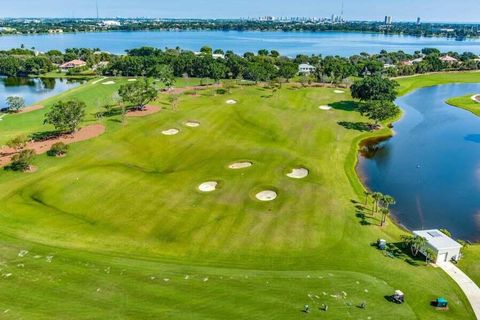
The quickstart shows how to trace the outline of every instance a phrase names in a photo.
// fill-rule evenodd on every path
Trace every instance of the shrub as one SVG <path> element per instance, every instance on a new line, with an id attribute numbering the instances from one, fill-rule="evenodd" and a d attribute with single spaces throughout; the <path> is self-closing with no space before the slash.
<path id="1" fill-rule="evenodd" d="M 66 154 L 68 150 L 69 146 L 62 142 L 58 142 L 54 144 L 53 144 L 47 154 L 50 156 L 62 156 Z"/>
<path id="2" fill-rule="evenodd" d="M 8 147 L 13 148 L 19 150 L 25 147 L 28 141 L 28 137 L 24 135 L 20 135 L 10 140 L 6 143 Z"/>
<path id="3" fill-rule="evenodd" d="M 30 169 L 31 163 L 35 154 L 34 150 L 28 149 L 20 152 L 21 153 L 15 154 L 12 158 L 12 162 L 7 168 L 12 170 L 15 171 L 26 171 Z"/>

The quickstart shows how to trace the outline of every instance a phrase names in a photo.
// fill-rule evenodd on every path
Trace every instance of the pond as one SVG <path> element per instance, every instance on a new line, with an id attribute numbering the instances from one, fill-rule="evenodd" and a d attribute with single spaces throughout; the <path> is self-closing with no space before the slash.
<path id="1" fill-rule="evenodd" d="M 395 136 L 390 139 L 371 142 L 369 152 L 361 154 L 359 164 L 357 169 L 363 181 L 370 189 L 394 196 L 398 202 L 392 213 L 400 223 L 410 229 L 446 228 L 453 233 L 455 237 L 472 241 L 480 241 L 480 118 L 467 111 L 447 105 L 444 101 L 450 98 L 469 94 L 480 93 L 480 84 L 450 84 L 420 89 L 399 99 L 397 103 L 405 112 L 404 117 L 394 125 Z"/>
<path id="2" fill-rule="evenodd" d="M 49 79 L 51 78 L 10 78 L 0 77 L 0 109 L 6 108 L 6 98 L 10 96 L 20 96 L 24 98 L 27 106 L 31 105 L 35 103 L 75 87 L 81 84 L 84 80 Z"/>

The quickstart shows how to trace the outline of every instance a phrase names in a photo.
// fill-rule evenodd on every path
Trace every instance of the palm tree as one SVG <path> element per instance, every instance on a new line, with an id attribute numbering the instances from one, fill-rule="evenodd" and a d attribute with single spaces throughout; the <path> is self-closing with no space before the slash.
<path id="1" fill-rule="evenodd" d="M 382 201 L 386 206 L 386 207 L 388 210 L 391 205 L 395 205 L 396 203 L 396 199 L 389 195 L 384 195 L 382 199 Z"/>
<path id="2" fill-rule="evenodd" d="M 379 192 L 374 192 L 372 195 L 373 201 L 374 199 L 373 205 L 372 212 L 375 213 L 378 211 L 379 203 L 383 197 L 383 194 Z"/>
<path id="3" fill-rule="evenodd" d="M 424 237 L 416 236 L 403 236 L 401 237 L 405 244 L 409 246 L 411 250 L 411 252 L 413 256 L 417 256 L 420 250 L 426 246 L 427 242 L 427 241 Z"/>
<path id="4" fill-rule="evenodd" d="M 368 190 L 364 191 L 365 199 L 365 206 L 369 205 L 368 204 L 368 201 L 369 197 L 373 194 L 369 191 Z"/>
<path id="5" fill-rule="evenodd" d="M 427 264 L 436 260 L 436 252 L 430 248 L 426 248 L 424 254 L 425 252 L 425 260 L 426 264 Z"/>
<path id="6" fill-rule="evenodd" d="M 381 208 L 380 211 L 382 215 L 381 224 L 382 227 L 385 224 L 387 216 L 390 214 L 390 210 L 387 208 Z"/>

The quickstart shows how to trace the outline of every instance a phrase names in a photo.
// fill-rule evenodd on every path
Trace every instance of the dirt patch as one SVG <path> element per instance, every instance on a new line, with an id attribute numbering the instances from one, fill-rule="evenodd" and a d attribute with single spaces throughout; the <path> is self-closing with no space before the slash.
<path id="1" fill-rule="evenodd" d="M 105 126 L 98 124 L 94 124 L 83 128 L 72 134 L 64 134 L 56 138 L 43 141 L 28 142 L 24 149 L 29 149 L 34 150 L 36 154 L 42 154 L 47 152 L 55 143 L 62 142 L 66 144 L 70 144 L 87 140 L 94 138 L 101 135 L 105 132 Z M 10 163 L 13 156 L 20 151 L 12 148 L 6 147 L 2 147 L 0 150 L 0 167 L 6 166 Z"/>
<path id="2" fill-rule="evenodd" d="M 198 91 L 210 89 L 214 88 L 218 88 L 222 87 L 222 84 L 212 84 L 214 85 L 194 86 L 190 86 L 178 88 L 173 88 L 169 90 L 163 92 L 163 93 L 168 94 L 181 94 L 190 91 Z"/>
<path id="3" fill-rule="evenodd" d="M 32 105 L 34 106 L 30 106 L 22 109 L 17 113 L 26 113 L 42 109 L 45 107 L 41 105 Z"/>
<path id="4" fill-rule="evenodd" d="M 127 112 L 126 116 L 129 117 L 142 117 L 150 115 L 158 112 L 161 111 L 161 107 L 158 106 L 146 105 L 143 110 L 131 110 Z"/>

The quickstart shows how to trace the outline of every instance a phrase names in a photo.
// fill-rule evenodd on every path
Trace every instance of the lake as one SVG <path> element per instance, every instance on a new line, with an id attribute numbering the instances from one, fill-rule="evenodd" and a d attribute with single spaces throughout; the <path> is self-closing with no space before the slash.
<path id="1" fill-rule="evenodd" d="M 243 32 L 235 31 L 139 31 L 133 32 L 113 31 L 111 32 L 87 33 L 76 33 L 37 35 L 16 35 L 0 37 L 0 49 L 7 49 L 19 47 L 23 44 L 28 48 L 34 47 L 38 50 L 43 51 L 76 47 L 97 48 L 113 53 L 120 54 L 126 50 L 143 46 L 151 46 L 161 48 L 174 48 L 178 46 L 184 49 L 197 51 L 204 45 L 233 51 L 240 54 L 248 51 L 255 52 L 260 49 L 277 50 L 284 55 L 293 56 L 300 54 L 315 54 L 348 56 L 362 52 L 377 53 L 383 49 L 390 51 L 402 50 L 411 53 L 426 47 L 435 47 L 444 52 L 453 51 L 470 51 L 480 54 L 480 39 L 459 41 L 454 39 L 440 38 L 431 38 L 397 35 L 387 35 L 370 33 L 346 32 L 261 32 L 247 31 Z"/>
<path id="2" fill-rule="evenodd" d="M 405 112 L 404 117 L 395 124 L 395 136 L 379 144 L 377 150 L 366 157 L 361 155 L 358 170 L 365 184 L 372 190 L 392 195 L 398 200 L 393 212 L 395 217 L 409 229 L 446 228 L 459 238 L 474 241 L 480 241 L 480 118 L 467 111 L 447 105 L 444 101 L 453 97 L 480 92 L 480 84 L 451 84 L 420 89 L 406 96 L 399 98 L 397 102 Z"/>
<path id="3" fill-rule="evenodd" d="M 75 87 L 83 82 L 80 80 L 52 79 L 26 78 L 10 78 L 0 77 L 0 109 L 6 107 L 6 98 L 9 96 L 20 96 L 24 98 L 27 106 L 31 105 L 35 103 Z"/>

